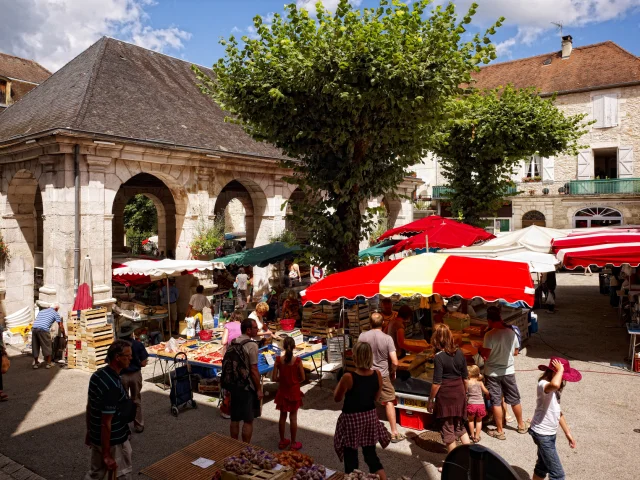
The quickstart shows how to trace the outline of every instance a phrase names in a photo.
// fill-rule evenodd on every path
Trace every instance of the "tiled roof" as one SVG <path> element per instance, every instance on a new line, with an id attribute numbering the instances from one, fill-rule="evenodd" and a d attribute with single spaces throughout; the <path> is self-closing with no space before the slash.
<path id="1" fill-rule="evenodd" d="M 226 151 L 281 159 L 283 152 L 269 144 L 255 141 L 237 125 L 224 122 L 225 114 L 211 99 L 204 96 L 197 87 L 197 80 L 190 68 L 191 63 L 110 38 L 103 37 L 33 90 L 20 101 L 0 114 L 0 143 L 21 136 L 61 128 L 190 147 Z"/>
<path id="2" fill-rule="evenodd" d="M 476 80 L 476 88 L 488 89 L 511 84 L 518 88 L 536 86 L 542 95 L 575 90 L 586 90 L 626 83 L 640 82 L 640 59 L 611 41 L 574 48 L 569 58 L 563 59 L 560 51 L 502 63 L 498 63 L 484 67 L 473 75 Z"/>
<path id="3" fill-rule="evenodd" d="M 38 84 L 42 82 L 52 75 L 50 72 L 39 64 L 34 61 L 2 53 L 0 53 L 0 76 L 8 77 L 12 79 L 25 81 Z"/>

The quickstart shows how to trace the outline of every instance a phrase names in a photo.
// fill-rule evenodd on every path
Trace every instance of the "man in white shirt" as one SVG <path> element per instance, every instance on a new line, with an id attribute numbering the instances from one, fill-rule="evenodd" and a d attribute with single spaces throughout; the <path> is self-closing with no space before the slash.
<path id="1" fill-rule="evenodd" d="M 212 310 L 213 315 L 213 309 L 211 304 L 208 298 L 203 294 L 205 288 L 200 284 L 196 289 L 196 293 L 191 296 L 189 303 L 189 310 L 192 316 L 198 313 L 203 314 L 204 308 L 208 308 Z"/>
<path id="2" fill-rule="evenodd" d="M 485 360 L 484 373 L 486 381 L 486 386 L 490 393 L 493 412 L 497 429 L 488 432 L 489 436 L 504 440 L 503 423 L 502 398 L 504 397 L 506 404 L 511 405 L 518 423 L 517 432 L 523 434 L 528 432 L 528 425 L 523 421 L 521 401 L 515 377 L 515 358 L 518 354 L 519 344 L 518 338 L 513 329 L 503 323 L 499 309 L 493 306 L 487 309 L 487 319 L 491 330 L 485 335 L 483 345 L 479 352 Z"/>

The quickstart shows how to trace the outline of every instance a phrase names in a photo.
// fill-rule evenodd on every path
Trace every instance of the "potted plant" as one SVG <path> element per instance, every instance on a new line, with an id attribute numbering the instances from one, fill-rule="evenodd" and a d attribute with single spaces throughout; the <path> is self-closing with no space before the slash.
<path id="1" fill-rule="evenodd" d="M 548 195 L 549 193 L 549 189 L 547 188 L 543 188 L 542 192 L 544 195 Z"/>
<path id="2" fill-rule="evenodd" d="M 532 189 L 528 190 L 529 195 L 533 196 L 534 194 L 535 196 L 536 191 L 535 189 Z"/>
<path id="3" fill-rule="evenodd" d="M 224 243 L 224 220 L 214 219 L 213 223 L 207 224 L 203 222 L 199 224 L 196 234 L 190 244 L 191 257 L 200 260 L 210 260 L 224 255 L 224 249 L 222 248 Z"/>
<path id="4" fill-rule="evenodd" d="M 8 244 L 4 240 L 3 236 L 0 233 L 0 270 L 4 271 L 5 265 L 9 263 L 11 258 Z"/>
<path id="5" fill-rule="evenodd" d="M 558 193 L 560 194 L 564 194 L 566 190 L 565 187 L 559 187 L 558 189 Z"/>

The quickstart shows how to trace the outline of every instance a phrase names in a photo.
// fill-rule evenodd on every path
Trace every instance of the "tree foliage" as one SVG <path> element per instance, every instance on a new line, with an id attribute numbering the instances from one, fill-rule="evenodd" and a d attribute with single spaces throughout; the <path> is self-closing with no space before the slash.
<path id="1" fill-rule="evenodd" d="M 577 155 L 579 139 L 586 131 L 582 122 L 586 115 L 565 116 L 553 103 L 556 98 L 542 99 L 534 88 L 518 89 L 507 86 L 493 90 L 474 93 L 452 100 L 449 107 L 449 117 L 446 122 L 442 122 L 432 144 L 432 149 L 441 159 L 443 175 L 454 193 L 450 194 L 452 214 L 460 216 L 466 223 L 480 225 L 480 216 L 489 212 L 495 212 L 501 205 L 509 186 L 513 185 L 512 178 L 516 166 L 521 160 L 536 154 L 546 158 L 564 152 Z"/>
<path id="2" fill-rule="evenodd" d="M 428 0 L 416 0 L 411 7 L 399 1 L 380 0 L 380 7 L 356 10 L 345 0 L 341 0 L 334 15 L 325 10 L 320 2 L 316 6 L 317 20 L 294 4 L 286 6 L 286 19 L 277 14 L 269 26 L 255 16 L 256 38 L 222 40 L 227 54 L 212 67 L 215 75 L 211 78 L 195 67 L 203 91 L 230 113 L 229 120 L 238 123 L 253 137 L 276 145 L 291 159 L 284 162 L 295 173 L 287 180 L 300 186 L 306 198 L 292 205 L 294 220 L 310 234 L 309 252 L 316 261 L 334 270 L 344 270 L 358 265 L 358 246 L 374 226 L 373 213 L 363 208 L 367 200 L 393 191 L 403 179 L 407 168 L 421 159 L 436 125 L 442 118 L 448 98 L 461 94 L 460 85 L 470 82 L 470 73 L 479 63 L 487 63 L 496 56 L 488 35 L 495 33 L 494 27 L 464 43 L 462 36 L 477 8 L 475 3 L 460 21 L 453 5 L 437 6 L 427 15 Z"/>
<path id="3" fill-rule="evenodd" d="M 143 194 L 138 194 L 131 198 L 124 209 L 124 225 L 126 230 L 139 235 L 143 234 L 154 235 L 158 233 L 158 217 L 156 208 L 152 200 Z"/>

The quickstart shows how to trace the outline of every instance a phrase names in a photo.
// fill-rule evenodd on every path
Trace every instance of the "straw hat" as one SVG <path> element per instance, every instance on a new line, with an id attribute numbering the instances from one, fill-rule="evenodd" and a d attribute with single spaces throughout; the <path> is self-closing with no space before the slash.
<path id="1" fill-rule="evenodd" d="M 577 369 L 571 368 L 568 360 L 560 357 L 551 357 L 548 365 L 539 365 L 538 369 L 542 371 L 556 371 L 553 366 L 553 361 L 556 360 L 560 362 L 564 366 L 564 370 L 563 374 L 562 379 L 568 382 L 577 382 L 582 379 L 582 375 Z"/>
<path id="2" fill-rule="evenodd" d="M 123 322 L 122 322 L 119 328 L 118 337 L 128 337 L 132 335 L 136 328 L 131 321 L 125 321 Z"/>

